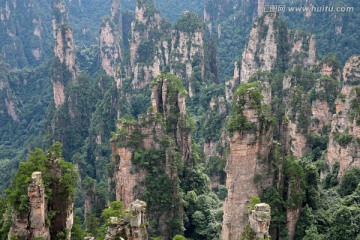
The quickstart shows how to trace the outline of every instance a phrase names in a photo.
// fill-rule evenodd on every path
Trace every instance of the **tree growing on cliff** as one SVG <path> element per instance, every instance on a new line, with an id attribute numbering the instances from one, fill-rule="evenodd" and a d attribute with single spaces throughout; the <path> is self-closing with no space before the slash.
<path id="1" fill-rule="evenodd" d="M 31 177 L 33 172 L 42 172 L 42 179 L 45 191 L 45 195 L 47 199 L 48 216 L 46 216 L 48 227 L 49 225 L 51 235 L 56 239 L 56 235 L 66 230 L 56 224 L 63 213 L 61 212 L 60 208 L 66 208 L 72 204 L 75 193 L 75 189 L 77 184 L 78 176 L 77 170 L 73 164 L 65 161 L 62 157 L 62 145 L 58 142 L 51 146 L 47 152 L 45 152 L 41 149 L 37 148 L 29 154 L 27 161 L 20 163 L 20 165 L 17 173 L 13 179 L 11 186 L 5 191 L 7 204 L 13 210 L 15 214 L 28 213 L 30 209 L 30 204 L 28 194 L 28 186 L 31 182 Z"/>

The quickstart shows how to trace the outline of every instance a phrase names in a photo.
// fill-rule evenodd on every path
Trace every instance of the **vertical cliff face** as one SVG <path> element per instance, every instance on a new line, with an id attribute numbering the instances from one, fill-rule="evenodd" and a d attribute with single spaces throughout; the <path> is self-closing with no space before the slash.
<path id="1" fill-rule="evenodd" d="M 51 190 L 54 197 L 56 196 L 56 199 L 49 203 L 48 206 L 49 211 L 53 211 L 57 214 L 52 218 L 52 222 L 51 235 L 55 235 L 62 232 L 66 239 L 71 239 L 71 230 L 73 225 L 74 213 L 73 214 L 74 207 L 74 203 L 73 196 L 68 194 L 64 194 L 64 184 L 58 179 L 61 179 L 64 173 L 60 165 L 60 159 L 56 157 L 56 158 L 51 157 L 49 160 L 50 164 L 49 172 L 50 172 L 54 179 Z"/>
<path id="2" fill-rule="evenodd" d="M 329 126 L 331 122 L 332 116 L 334 112 L 334 100 L 338 92 L 339 82 L 331 78 L 327 77 L 322 77 L 316 81 L 314 89 L 314 98 L 312 99 L 311 112 L 312 113 L 310 130 L 316 132 L 323 132 L 324 127 Z"/>
<path id="3" fill-rule="evenodd" d="M 78 76 L 78 68 L 76 63 L 75 48 L 73 33 L 72 28 L 68 25 L 67 20 L 67 12 L 65 4 L 63 0 L 57 0 L 53 2 L 53 17 L 52 21 L 54 42 L 54 51 L 55 57 L 53 69 L 52 74 L 52 79 L 54 95 L 54 102 L 56 107 L 63 105 L 65 101 L 64 87 L 67 83 L 75 80 Z"/>
<path id="4" fill-rule="evenodd" d="M 168 63 L 169 57 L 169 44 L 166 39 L 170 34 L 170 25 L 166 20 L 162 19 L 159 13 L 152 2 L 147 0 L 137 0 L 135 18 L 131 25 L 130 50 L 130 58 L 131 68 L 133 75 L 133 88 L 137 89 L 142 88 L 157 76 L 159 75 L 163 67 Z"/>
<path id="5" fill-rule="evenodd" d="M 283 103 L 285 107 L 285 121 L 283 122 L 282 143 L 285 153 L 293 155 L 297 157 L 303 157 L 307 151 L 307 135 L 309 131 L 307 127 L 310 120 L 306 112 L 310 111 L 310 107 L 307 100 L 307 95 L 299 89 L 296 85 L 296 77 L 291 74 L 284 78 L 283 83 L 284 94 Z"/>
<path id="6" fill-rule="evenodd" d="M 282 151 L 284 155 L 293 156 L 299 158 L 304 157 L 309 150 L 308 138 L 310 130 L 310 123 L 311 117 L 308 113 L 312 111 L 319 112 L 318 116 L 321 115 L 322 109 L 312 109 L 308 99 L 308 95 L 303 90 L 298 82 L 298 76 L 293 68 L 283 79 L 283 101 L 282 103 L 285 109 L 285 115 L 284 113 L 281 129 L 281 135 Z M 300 216 L 301 210 L 301 202 L 286 208 L 287 227 L 289 239 L 293 239 L 294 237 L 296 225 Z M 289 194 L 294 189 L 299 188 L 290 181 L 286 187 Z M 290 199 L 290 195 L 288 194 L 287 198 Z M 320 91 L 319 87 L 318 91 Z M 315 100 L 314 104 L 316 104 Z"/>
<path id="7" fill-rule="evenodd" d="M 265 13 L 255 22 L 251 31 L 249 40 L 243 52 L 240 68 L 240 82 L 246 82 L 258 71 L 267 71 L 278 70 L 283 71 L 292 66 L 299 64 L 305 67 L 310 67 L 316 63 L 316 41 L 314 36 L 298 30 L 288 31 L 284 23 L 280 20 L 278 15 L 274 13 Z"/>
<path id="8" fill-rule="evenodd" d="M 313 35 L 297 30 L 288 30 L 284 22 L 283 23 L 275 13 L 269 14 L 265 14 L 256 20 L 251 31 L 249 40 L 245 47 L 239 64 L 235 63 L 234 77 L 226 83 L 226 100 L 237 103 L 236 95 L 232 97 L 232 88 L 240 84 L 240 90 L 245 83 L 257 80 L 262 82 L 262 104 L 272 105 L 274 113 L 278 110 L 278 125 L 274 136 L 281 144 L 282 154 L 299 158 L 304 157 L 312 146 L 308 141 L 310 135 L 317 131 L 321 135 L 326 134 L 326 127 L 331 123 L 331 116 L 334 110 L 334 99 L 337 94 L 339 66 L 331 56 L 317 64 L 316 56 L 316 41 Z M 243 171 L 248 173 L 248 180 L 251 176 L 257 179 L 261 179 L 258 174 L 247 170 L 239 164 L 233 163 L 237 156 L 246 156 L 247 163 L 251 163 L 250 159 L 256 159 L 256 157 L 251 158 L 249 152 L 250 144 L 244 146 L 244 141 L 249 141 L 255 144 L 268 136 L 269 141 L 264 141 L 269 144 L 272 139 L 271 133 L 262 131 L 258 137 L 247 139 L 248 135 L 235 128 L 239 133 L 234 132 L 234 137 L 230 138 L 230 154 L 226 170 L 228 179 L 227 184 L 229 197 L 226 201 L 223 226 L 223 239 L 231 239 L 231 233 L 235 229 L 241 234 L 245 225 L 244 218 L 230 218 L 231 214 L 241 215 L 245 200 L 249 198 L 248 193 L 259 194 L 262 190 L 246 187 L 250 184 L 242 184 L 246 180 L 242 179 L 242 183 L 231 185 L 235 175 L 239 176 Z M 296 224 L 300 216 L 301 201 L 290 207 L 286 207 L 287 226 L 290 239 L 294 237 Z M 295 189 L 302 188 L 288 181 L 284 187 L 288 193 Z M 250 117 L 238 117 L 239 122 L 245 129 L 251 126 L 243 122 Z M 322 70 L 326 64 L 332 67 L 329 74 Z M 230 198 L 241 200 L 232 205 L 228 202 Z M 278 186 L 285 184 L 280 172 Z M 270 78 L 272 84 L 278 84 L 276 89 L 268 83 Z M 271 98 L 275 90 L 276 95 L 274 99 Z M 233 122 L 230 117 L 230 129 Z M 261 148 L 255 148 L 255 150 L 261 151 Z M 265 153 L 258 156 L 267 156 Z M 231 189 L 238 188 L 237 192 Z M 259 1 L 259 5 L 264 3 Z"/>
<path id="9" fill-rule="evenodd" d="M 175 26 L 175 30 L 172 35 L 171 44 L 171 50 L 172 48 L 170 63 L 171 72 L 176 75 L 185 80 L 185 83 L 188 88 L 189 96 L 193 96 L 194 92 L 193 91 L 194 87 L 191 85 L 195 84 L 191 82 L 192 78 L 197 74 L 203 79 L 205 70 L 204 47 L 204 26 L 203 21 L 193 14 L 185 12 L 181 18 L 177 22 Z"/>
<path id="10" fill-rule="evenodd" d="M 120 0 L 113 0 L 111 6 L 111 17 L 107 17 L 102 19 L 100 34 L 100 55 L 102 67 L 108 76 L 113 77 L 115 80 L 118 88 L 121 88 L 122 82 L 121 62 L 123 58 L 122 47 L 122 23 L 120 5 Z"/>
<path id="11" fill-rule="evenodd" d="M 31 177 L 32 178 L 31 182 L 28 187 L 29 207 L 29 212 L 22 214 L 13 213 L 13 224 L 8 234 L 9 238 L 15 237 L 24 239 L 28 239 L 41 238 L 45 240 L 49 240 L 50 238 L 49 226 L 47 225 L 45 220 L 47 215 L 47 202 L 45 198 L 45 191 L 44 186 L 42 182 L 41 172 L 34 172 Z"/>
<path id="12" fill-rule="evenodd" d="M 251 77 L 260 71 L 264 72 L 267 71 L 269 72 L 279 67 L 280 63 L 284 62 L 283 56 L 289 54 L 284 51 L 283 44 L 287 44 L 288 41 L 287 36 L 287 30 L 275 12 L 270 14 L 264 14 L 254 22 L 253 28 L 251 30 L 249 39 L 242 54 L 241 61 L 235 62 L 234 69 L 234 74 L 233 78 L 225 82 L 225 86 L 226 100 L 231 103 L 234 90 L 241 83 L 247 83 Z M 277 58 L 280 53 L 280 59 Z"/>
<path id="13" fill-rule="evenodd" d="M 318 66 L 318 72 L 319 70 L 321 75 L 316 81 L 313 90 L 311 94 L 311 113 L 312 111 L 310 131 L 322 133 L 325 127 L 330 126 L 332 119 L 333 114 L 336 112 L 335 105 L 335 101 L 340 89 L 341 71 L 339 62 L 336 60 L 335 56 L 330 55 L 321 61 Z"/>
<path id="14" fill-rule="evenodd" d="M 228 196 L 224 204 L 224 212 L 222 234 L 222 239 L 236 240 L 240 238 L 242 232 L 247 224 L 247 211 L 246 206 L 249 202 L 251 197 L 259 195 L 264 187 L 271 185 L 271 178 L 268 169 L 267 160 L 272 139 L 272 130 L 270 126 L 270 116 L 269 107 L 263 101 L 263 94 L 258 90 L 259 85 L 253 83 L 251 84 L 243 84 L 235 93 L 232 114 L 230 118 L 229 129 L 232 134 L 230 141 L 230 152 L 227 163 L 226 170 L 227 177 L 226 184 L 228 191 Z"/>
<path id="15" fill-rule="evenodd" d="M 316 62 L 316 41 L 315 36 L 305 32 L 298 30 L 291 30 L 293 31 L 289 31 L 288 37 L 288 41 L 291 48 L 288 54 L 289 54 L 289 65 L 290 67 L 295 65 L 296 64 L 301 65 L 306 68 L 313 66 Z"/>
<path id="16" fill-rule="evenodd" d="M 235 62 L 234 65 L 234 73 L 233 78 L 226 81 L 225 82 L 225 93 L 226 101 L 228 102 L 232 102 L 233 95 L 234 91 L 239 84 L 240 82 L 240 67 L 239 62 Z"/>
<path id="17" fill-rule="evenodd" d="M 12 225 L 8 233 L 9 239 L 25 239 L 27 240 L 40 238 L 46 240 L 52 239 L 56 237 L 63 239 L 70 239 L 73 222 L 73 201 L 77 177 L 77 173 L 74 166 L 70 163 L 65 162 L 61 157 L 61 145 L 56 142 L 47 153 L 37 149 L 30 153 L 27 161 L 20 165 L 19 170 L 15 177 L 12 185 L 8 191 L 9 196 L 8 201 L 11 207 L 12 215 Z M 41 169 L 41 172 L 33 172 L 31 171 Z M 26 188 L 27 195 L 23 194 Z M 27 176 L 31 173 L 31 178 Z"/>
<path id="18" fill-rule="evenodd" d="M 245 83 L 248 82 L 249 78 L 253 75 L 258 71 L 270 71 L 275 68 L 278 56 L 278 44 L 280 44 L 276 37 L 279 35 L 279 30 L 274 22 L 279 20 L 277 14 L 271 13 L 273 14 L 266 14 L 261 17 L 255 22 L 251 31 L 249 40 L 243 52 L 242 57 L 241 66 L 240 81 Z"/>
<path id="19" fill-rule="evenodd" d="M 333 115 L 331 126 L 331 131 L 329 135 L 328 152 L 327 150 L 326 159 L 331 167 L 335 162 L 339 162 L 340 166 L 339 175 L 341 176 L 346 169 L 352 166 L 360 166 L 360 131 L 359 110 L 360 92 L 359 88 L 360 78 L 360 56 L 353 56 L 345 64 L 343 72 L 343 79 L 344 83 L 341 92 L 336 101 L 336 114 Z"/>
<path id="20" fill-rule="evenodd" d="M 49 239 L 49 229 L 46 223 L 47 207 L 47 202 L 45 199 L 45 194 L 44 187 L 42 183 L 41 172 L 34 172 L 31 177 L 33 181 L 29 185 L 28 189 L 28 193 L 30 204 L 30 216 L 29 218 L 31 235 L 34 238 L 38 238 Z"/>
<path id="21" fill-rule="evenodd" d="M 35 1 L 29 1 L 25 3 L 20 3 L 14 0 L 7 0 L 0 3 L 0 34 L 2 41 L 2 45 L 0 48 L 1 54 L 9 65 L 16 67 L 24 67 L 28 65 L 37 65 L 43 60 L 45 40 L 44 37 L 44 30 L 48 28 L 44 23 L 48 20 L 45 15 L 41 13 L 42 5 Z M 47 7 L 48 3 L 42 3 Z"/>
<path id="22" fill-rule="evenodd" d="M 0 60 L 0 112 L 6 116 L 7 115 L 14 122 L 19 122 L 19 118 L 17 110 L 17 99 L 15 95 L 10 87 L 9 82 L 9 74 L 10 70 L 8 65 L 4 63 Z"/>
<path id="23" fill-rule="evenodd" d="M 182 232 L 183 208 L 180 197 L 179 173 L 181 166 L 190 169 L 192 165 L 191 156 L 190 120 L 186 112 L 186 91 L 181 85 L 180 80 L 171 75 L 166 75 L 161 77 L 153 87 L 151 99 L 152 107 L 145 116 L 141 116 L 138 121 L 123 119 L 118 124 L 118 132 L 114 135 L 111 143 L 112 153 L 112 160 L 114 169 L 113 178 L 117 200 L 123 201 L 126 207 L 130 207 L 131 202 L 139 198 L 147 201 L 149 218 L 154 220 L 150 228 L 151 232 L 159 232 L 164 238 L 168 238 L 175 232 Z"/>

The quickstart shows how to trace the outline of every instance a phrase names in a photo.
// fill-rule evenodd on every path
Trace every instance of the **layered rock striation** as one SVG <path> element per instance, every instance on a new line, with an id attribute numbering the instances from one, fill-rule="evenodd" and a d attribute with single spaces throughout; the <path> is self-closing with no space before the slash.
<path id="1" fill-rule="evenodd" d="M 352 166 L 360 166 L 360 130 L 359 111 L 360 91 L 359 87 L 360 81 L 360 56 L 353 56 L 345 64 L 343 72 L 343 85 L 340 93 L 335 103 L 336 105 L 336 114 L 333 115 L 331 125 L 331 131 L 329 135 L 329 140 L 326 158 L 330 166 L 331 166 L 337 162 L 340 164 L 339 175 L 341 176 L 346 169 Z"/>
<path id="2" fill-rule="evenodd" d="M 149 219 L 155 219 L 156 225 L 150 227 L 150 231 L 159 231 L 163 237 L 168 238 L 174 231 L 182 231 L 183 213 L 183 208 L 180 197 L 179 174 L 180 169 L 185 165 L 188 170 L 192 167 L 191 153 L 190 120 L 186 111 L 186 91 L 181 85 L 180 80 L 169 74 L 161 76 L 153 86 L 151 100 L 152 106 L 146 115 L 140 117 L 138 121 L 127 119 L 120 120 L 117 133 L 113 137 L 111 142 L 112 160 L 114 171 L 112 177 L 116 199 L 123 201 L 126 207 L 130 207 L 132 202 L 139 198 L 146 200 L 148 204 Z M 172 221 L 177 224 L 171 226 Z M 164 202 L 160 199 L 168 199 Z M 161 196 L 159 195 L 158 191 L 161 191 Z"/>
<path id="3" fill-rule="evenodd" d="M 0 109 L 0 113 L 4 114 L 5 116 L 7 115 L 12 121 L 13 122 L 19 122 L 19 117 L 20 119 L 17 109 L 18 103 L 17 98 L 11 88 L 9 82 L 9 76 L 10 70 L 8 65 L 6 64 L 0 59 Z"/>
<path id="4" fill-rule="evenodd" d="M 258 71 L 271 71 L 276 67 L 276 63 L 278 59 L 278 48 L 280 43 L 277 38 L 279 35 L 279 28 L 274 23 L 275 21 L 279 21 L 277 14 L 272 13 L 270 14 L 265 14 L 256 21 L 255 22 L 250 34 L 249 40 L 243 52 L 242 57 L 241 63 L 240 82 L 245 83 L 249 81 L 250 77 Z"/>
<path id="5" fill-rule="evenodd" d="M 41 4 L 37 2 L 29 2 L 19 3 L 13 0 L 9 0 L 0 2 L 0 36 L 2 40 L 2 44 L 0 48 L 1 54 L 4 58 L 5 61 L 13 67 L 23 68 L 24 67 L 37 65 L 43 61 L 47 53 L 47 44 L 46 40 L 48 28 L 46 22 L 48 20 L 46 15 L 39 13 L 42 7 L 48 7 L 49 3 L 45 3 Z"/>
<path id="6" fill-rule="evenodd" d="M 133 74 L 132 79 L 132 85 L 134 89 L 139 89 L 150 83 L 153 79 L 159 75 L 168 62 L 170 47 L 167 39 L 171 32 L 170 23 L 161 17 L 159 12 L 155 8 L 152 2 L 145 0 L 137 0 L 135 18 L 131 25 L 130 48 L 130 57 L 131 71 Z"/>
<path id="7" fill-rule="evenodd" d="M 172 73 L 185 80 L 185 84 L 187 87 L 190 97 L 194 96 L 194 83 L 192 79 L 196 75 L 202 79 L 204 78 L 205 70 L 204 35 L 204 26 L 203 21 L 193 14 L 189 12 L 185 12 L 175 25 L 175 29 L 172 34 L 171 45 L 171 49 L 170 68 Z"/>
<path id="8" fill-rule="evenodd" d="M 114 78 L 117 86 L 120 89 L 122 85 L 122 72 L 121 65 L 123 58 L 123 52 L 122 45 L 123 47 L 122 24 L 122 18 L 120 4 L 120 0 L 113 0 L 111 4 L 111 16 L 103 18 L 101 23 L 100 38 L 100 53 L 101 63 L 102 67 L 107 75 Z"/>
<path id="9" fill-rule="evenodd" d="M 261 92 L 258 88 L 262 86 L 256 84 L 245 84 L 240 87 L 235 94 L 234 99 L 232 114 L 230 118 L 230 131 L 232 135 L 230 138 L 230 151 L 225 171 L 227 175 L 226 184 L 228 191 L 228 196 L 225 201 L 222 234 L 222 239 L 240 239 L 241 234 L 247 224 L 247 211 L 246 207 L 252 197 L 260 195 L 263 189 L 271 185 L 271 175 L 268 171 L 269 167 L 267 163 L 270 146 L 272 142 L 272 134 L 270 110 L 268 106 L 263 101 L 263 96 Z"/>
<path id="10" fill-rule="evenodd" d="M 53 48 L 55 57 L 53 65 L 52 74 L 52 80 L 54 96 L 54 102 L 56 107 L 62 106 L 65 102 L 65 94 L 64 90 L 67 83 L 72 82 L 76 80 L 78 76 L 78 67 L 76 63 L 76 59 L 75 46 L 74 40 L 73 31 L 67 21 L 67 10 L 65 4 L 63 0 L 57 0 L 53 2 L 53 17 L 52 22 L 54 42 L 54 48 Z"/>
<path id="11" fill-rule="evenodd" d="M 130 64 L 131 74 L 127 74 L 131 80 L 133 89 L 142 89 L 163 72 L 169 72 L 183 79 L 186 87 L 190 96 L 194 96 L 194 80 L 198 81 L 204 79 L 205 73 L 205 48 L 204 25 L 203 20 L 189 12 L 185 12 L 176 23 L 173 29 L 170 23 L 160 15 L 151 1 L 143 0 L 138 0 L 136 7 L 135 18 L 131 25 L 130 48 Z"/>
<path id="12" fill-rule="evenodd" d="M 41 238 L 45 240 L 50 240 L 50 233 L 48 224 L 46 223 L 46 219 L 48 211 L 47 206 L 47 201 L 45 198 L 45 191 L 44 186 L 42 182 L 42 176 L 41 172 L 33 172 L 31 178 L 31 182 L 28 187 L 29 207 L 29 211 L 26 213 L 14 213 L 12 217 L 13 223 L 8 234 L 9 239 L 13 238 L 12 237 L 24 239 L 28 239 Z"/>

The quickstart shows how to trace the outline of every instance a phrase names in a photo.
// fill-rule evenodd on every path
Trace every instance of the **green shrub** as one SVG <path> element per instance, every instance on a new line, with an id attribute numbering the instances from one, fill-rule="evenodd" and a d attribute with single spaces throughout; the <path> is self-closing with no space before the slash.
<path id="1" fill-rule="evenodd" d="M 360 182 L 360 168 L 356 167 L 351 167 L 346 170 L 341 178 L 338 191 L 339 193 L 342 197 L 352 194 L 352 193 L 356 188 Z"/>
<path id="2" fill-rule="evenodd" d="M 345 147 L 350 143 L 352 142 L 353 138 L 354 137 L 347 133 L 339 133 L 341 134 L 336 134 L 335 136 L 335 140 L 338 142 L 340 146 Z"/>
<path id="3" fill-rule="evenodd" d="M 174 236 L 172 240 L 186 240 L 186 238 L 182 235 L 178 235 Z"/>

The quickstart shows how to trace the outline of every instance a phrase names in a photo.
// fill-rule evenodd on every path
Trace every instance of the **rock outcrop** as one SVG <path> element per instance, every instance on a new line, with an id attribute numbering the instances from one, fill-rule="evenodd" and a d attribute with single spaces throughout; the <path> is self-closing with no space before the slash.
<path id="1" fill-rule="evenodd" d="M 288 68 L 298 64 L 306 68 L 310 67 L 316 63 L 316 41 L 314 36 L 298 30 L 289 31 L 276 13 L 266 13 L 259 18 L 255 22 L 251 31 L 249 40 L 243 52 L 240 67 L 240 83 L 247 82 L 257 72 L 271 71 L 276 69 L 279 70 L 284 71 Z"/>
<path id="2" fill-rule="evenodd" d="M 330 166 L 331 167 L 334 163 L 339 162 L 340 166 L 339 173 L 340 177 L 346 169 L 352 166 L 360 166 L 360 130 L 359 109 L 358 104 L 360 100 L 360 91 L 359 87 L 360 81 L 360 56 L 352 56 L 346 63 L 343 72 L 343 79 L 344 83 L 341 92 L 336 101 L 336 114 L 333 115 L 329 137 L 328 150 L 327 149 L 326 159 Z"/>
<path id="3" fill-rule="evenodd" d="M 13 237 L 24 239 L 28 239 L 41 238 L 45 240 L 49 240 L 50 236 L 49 227 L 46 222 L 47 212 L 47 202 L 45 198 L 45 192 L 44 186 L 42 182 L 41 172 L 34 172 L 31 177 L 32 178 L 31 182 L 28 187 L 29 207 L 29 211 L 26 213 L 13 213 L 13 223 L 10 230 L 8 236 L 10 240 Z"/>
<path id="4" fill-rule="evenodd" d="M 230 131 L 233 135 L 230 139 L 230 151 L 225 171 L 227 174 L 226 184 L 228 191 L 228 196 L 225 201 L 224 206 L 224 212 L 222 232 L 222 239 L 234 240 L 238 240 L 247 224 L 248 219 L 246 206 L 252 197 L 260 195 L 263 188 L 267 187 L 271 185 L 271 177 L 268 170 L 267 160 L 272 139 L 272 130 L 270 126 L 270 112 L 265 110 L 267 105 L 262 102 L 263 97 L 256 84 L 243 84 L 237 91 L 234 97 L 232 117 L 230 119 Z"/>
<path id="5" fill-rule="evenodd" d="M 155 10 L 153 3 L 146 0 L 137 0 L 135 18 L 131 25 L 130 50 L 130 57 L 131 71 L 133 74 L 133 78 L 132 85 L 134 89 L 140 89 L 150 82 L 161 73 L 163 67 L 167 65 L 169 57 L 169 44 L 166 39 L 170 34 L 170 25 L 166 20 L 161 17 L 159 12 Z"/>
<path id="6" fill-rule="evenodd" d="M 250 227 L 256 235 L 257 239 L 264 239 L 269 238 L 269 228 L 271 219 L 271 215 L 270 213 L 271 209 L 269 205 L 265 203 L 259 203 L 261 204 L 256 204 L 249 217 L 249 223 Z"/>
<path id="7" fill-rule="evenodd" d="M 63 0 L 57 0 L 53 2 L 53 17 L 52 22 L 54 42 L 54 52 L 55 58 L 53 66 L 52 76 L 52 80 L 54 96 L 54 102 L 56 107 L 62 106 L 65 102 L 65 98 L 64 87 L 68 82 L 75 81 L 78 76 L 78 68 L 76 63 L 76 59 L 75 46 L 72 28 L 69 25 L 67 21 L 67 10 L 65 4 Z"/>
<path id="8" fill-rule="evenodd" d="M 204 39 L 204 26 L 203 21 L 193 14 L 189 12 L 185 12 L 181 18 L 176 22 L 175 29 L 172 34 L 171 45 L 171 49 L 170 68 L 172 73 L 181 78 L 185 80 L 185 84 L 187 87 L 190 98 L 194 95 L 194 90 L 193 83 L 190 82 L 192 77 L 196 74 L 200 75 L 201 79 L 205 78 L 204 77 L 205 70 L 205 66 Z M 190 24 L 191 28 L 188 28 Z"/>
<path id="9" fill-rule="evenodd" d="M 306 123 L 310 121 L 310 117 L 306 115 L 306 112 L 310 111 L 310 107 L 307 100 L 307 95 L 300 90 L 296 86 L 296 77 L 290 74 L 284 78 L 283 83 L 284 94 L 283 103 L 286 107 L 285 112 L 285 118 L 283 122 L 282 131 L 282 145 L 285 153 L 297 157 L 303 157 L 308 149 L 307 142 L 308 126 Z"/>
<path id="10" fill-rule="evenodd" d="M 238 101 L 232 95 L 236 86 L 240 85 L 240 87 L 250 81 L 261 81 L 262 104 L 276 107 L 272 111 L 284 111 L 278 116 L 280 120 L 276 132 L 276 136 L 281 143 L 282 154 L 302 158 L 309 150 L 308 136 L 311 130 L 322 129 L 329 124 L 332 108 L 331 97 L 327 98 L 324 93 L 330 91 L 332 98 L 336 93 L 336 81 L 332 78 L 319 77 L 313 92 L 312 100 L 310 102 L 308 93 L 311 89 L 312 83 L 303 84 L 302 74 L 313 74 L 311 69 L 316 69 L 316 41 L 314 36 L 298 30 L 289 30 L 276 13 L 265 13 L 256 20 L 251 31 L 249 40 L 243 52 L 241 62 L 235 63 L 234 78 L 226 82 L 226 100 L 230 102 Z M 233 163 L 233 159 L 240 158 L 246 154 L 247 164 L 258 161 L 255 156 L 250 157 L 249 150 L 251 143 L 245 146 L 244 142 L 248 141 L 256 145 L 257 141 L 270 144 L 272 137 L 271 132 L 254 133 L 260 136 L 247 139 L 250 135 L 244 133 L 239 129 L 233 133 L 235 137 L 230 138 L 230 156 L 228 160 L 228 166 L 232 166 L 231 171 L 227 170 L 228 178 L 227 183 L 229 196 L 225 204 L 223 231 L 222 239 L 232 239 L 231 233 L 235 233 L 235 238 L 239 238 L 244 226 L 245 217 L 241 222 L 230 215 L 244 213 L 244 201 L 250 197 L 246 194 L 260 194 L 261 190 L 255 191 L 250 184 L 233 184 L 234 175 L 239 176 L 242 170 L 251 176 L 261 179 L 256 172 L 245 171 L 243 166 L 240 170 L 239 164 Z M 288 230 L 291 238 L 295 230 L 296 223 L 300 215 L 301 205 L 287 209 Z M 272 91 L 268 80 L 276 78 L 274 72 L 281 72 L 285 73 L 280 90 L 281 96 L 275 96 L 276 101 L 272 102 Z M 236 198 L 237 204 L 231 205 L 228 199 Z M 266 152 L 258 155 L 267 158 Z M 275 102 L 281 103 L 281 106 L 276 106 Z M 261 137 L 269 139 L 262 142 Z M 231 188 L 238 188 L 237 193 Z M 249 126 L 245 123 L 242 128 Z M 263 2 L 259 1 L 259 8 Z M 306 113 L 313 112 L 313 116 Z M 256 150 L 261 152 L 261 147 Z M 322 76 L 315 74 L 311 76 Z M 241 105 L 236 106 L 241 109 Z M 230 120 L 230 125 L 234 123 Z"/>
<path id="11" fill-rule="evenodd" d="M 300 65 L 305 68 L 308 68 L 316 64 L 316 41 L 315 36 L 305 32 L 298 30 L 290 30 L 288 36 L 288 41 L 291 48 L 288 54 L 289 56 L 289 67 L 296 65 Z"/>
<path id="12" fill-rule="evenodd" d="M 321 72 L 322 76 L 316 80 L 313 92 L 311 110 L 312 114 L 311 121 L 310 131 L 322 133 L 325 127 L 330 126 L 332 119 L 332 117 L 336 110 L 335 107 L 335 99 L 338 94 L 340 86 L 340 78 L 337 73 L 333 74 L 333 68 L 329 71 L 324 72 L 324 67 L 328 64 L 324 63 L 320 65 L 321 67 Z M 340 69 L 337 69 L 336 72 L 340 71 Z"/>
<path id="13" fill-rule="evenodd" d="M 152 106 L 146 115 L 140 117 L 138 121 L 122 119 L 118 125 L 118 130 L 111 142 L 112 156 L 112 161 L 114 169 L 113 177 L 116 199 L 124 202 L 126 208 L 130 208 L 132 202 L 139 198 L 146 200 L 148 204 L 148 211 L 149 219 L 153 219 L 157 222 L 156 226 L 150 226 L 150 231 L 159 231 L 164 238 L 168 238 L 176 230 L 169 222 L 169 218 L 181 224 L 176 228 L 182 232 L 183 212 L 183 207 L 181 202 L 178 171 L 180 166 L 185 166 L 190 170 L 192 165 L 191 158 L 191 152 L 190 122 L 186 110 L 186 91 L 181 85 L 180 80 L 169 74 L 160 76 L 157 82 L 152 88 L 152 93 L 151 100 Z M 167 204 L 159 209 L 159 204 L 156 192 L 160 186 L 162 194 L 161 198 L 167 198 Z M 159 186 L 153 186 L 155 179 L 162 179 L 168 184 Z M 149 199 L 143 198 L 143 193 L 155 194 Z"/>
<path id="14" fill-rule="evenodd" d="M 46 153 L 38 148 L 29 154 L 28 161 L 21 164 L 13 185 L 9 189 L 16 199 L 8 201 L 12 215 L 12 224 L 8 235 L 9 239 L 22 239 L 26 240 L 39 239 L 49 240 L 57 236 L 62 239 L 70 240 L 73 221 L 73 210 L 76 181 L 77 181 L 77 171 L 74 165 L 66 162 L 61 156 L 61 143 L 55 143 Z M 29 170 L 44 169 L 41 171 L 32 172 L 30 179 Z M 22 193 L 27 190 L 27 197 Z"/>
<path id="15" fill-rule="evenodd" d="M 234 73 L 233 78 L 226 81 L 225 82 L 225 93 L 226 101 L 230 103 L 232 102 L 233 95 L 236 88 L 240 83 L 240 64 L 239 62 L 235 62 L 234 65 Z"/>
<path id="16" fill-rule="evenodd" d="M 54 183 L 51 190 L 52 194 L 57 197 L 53 201 L 48 204 L 48 210 L 56 212 L 55 216 L 52 217 L 52 224 L 51 235 L 56 234 L 61 232 L 64 233 L 66 239 L 71 239 L 71 230 L 73 226 L 74 214 L 74 203 L 73 196 L 69 195 L 72 193 L 64 194 L 63 192 L 65 191 L 64 188 L 65 187 L 61 181 L 54 181 Z M 57 157 L 52 157 L 52 155 L 49 159 L 50 167 L 48 170 L 51 174 L 54 179 L 61 179 L 65 173 L 62 171 L 60 163 L 61 159 Z"/>
<path id="17" fill-rule="evenodd" d="M 44 188 L 41 177 L 41 172 L 34 172 L 31 177 L 32 181 L 28 188 L 28 193 L 30 204 L 30 215 L 29 219 L 30 223 L 30 228 L 32 232 L 31 236 L 34 238 L 43 238 L 44 240 L 49 239 L 49 229 L 46 225 L 47 203 L 45 199 L 45 195 Z"/>
<path id="18" fill-rule="evenodd" d="M 118 88 L 121 88 L 122 84 L 122 78 L 121 63 L 123 58 L 122 47 L 122 43 L 123 39 L 122 34 L 122 22 L 120 4 L 120 0 L 113 0 L 111 6 L 111 16 L 102 19 L 100 34 L 100 55 L 102 67 L 108 76 L 113 77 L 115 81 Z"/>
<path id="19" fill-rule="evenodd" d="M 46 16 L 39 14 L 39 10 L 44 6 L 36 1 L 26 2 L 20 4 L 12 0 L 7 0 L 0 3 L 0 35 L 2 40 L 2 44 L 0 48 L 1 54 L 4 58 L 5 61 L 13 67 L 19 67 L 19 68 L 31 65 L 38 65 L 44 58 L 44 45 L 47 45 L 44 36 L 44 29 L 48 30 L 46 24 Z M 48 3 L 44 3 L 46 6 Z"/>
<path id="20" fill-rule="evenodd" d="M 133 89 L 141 89 L 148 84 L 163 72 L 169 71 L 173 74 L 183 79 L 187 90 L 188 90 L 189 96 L 193 96 L 194 92 L 194 79 L 198 81 L 204 79 L 205 73 L 205 50 L 204 25 L 203 20 L 197 17 L 196 15 L 189 12 L 185 12 L 176 23 L 173 30 L 169 21 L 162 18 L 151 1 L 144 0 L 137 0 L 135 18 L 131 25 L 130 50 L 130 62 L 131 74 L 128 74 L 132 82 Z"/>
<path id="21" fill-rule="evenodd" d="M 269 71 L 273 70 L 276 66 L 278 55 L 278 48 L 280 43 L 277 38 L 279 35 L 279 30 L 276 24 L 274 24 L 275 21 L 279 21 L 277 14 L 272 13 L 270 14 L 265 14 L 261 17 L 255 22 L 251 31 L 249 40 L 242 54 L 240 80 L 241 83 L 245 83 L 249 81 L 250 77 L 258 71 Z"/>
<path id="22" fill-rule="evenodd" d="M 106 236 L 105 235 L 105 240 L 115 240 L 119 239 L 134 240 L 148 240 L 147 225 L 147 220 L 145 217 L 147 204 L 144 202 L 139 200 L 135 200 L 137 201 L 132 202 L 130 208 L 125 213 L 125 215 L 122 220 L 116 217 L 111 217 L 109 221 L 109 225 Z"/>
<path id="23" fill-rule="evenodd" d="M 13 122 L 19 122 L 19 116 L 17 110 L 17 99 L 9 84 L 9 74 L 10 70 L 8 65 L 4 63 L 3 63 L 0 58 L 0 113 L 4 114 L 5 116 L 8 115 Z"/>

